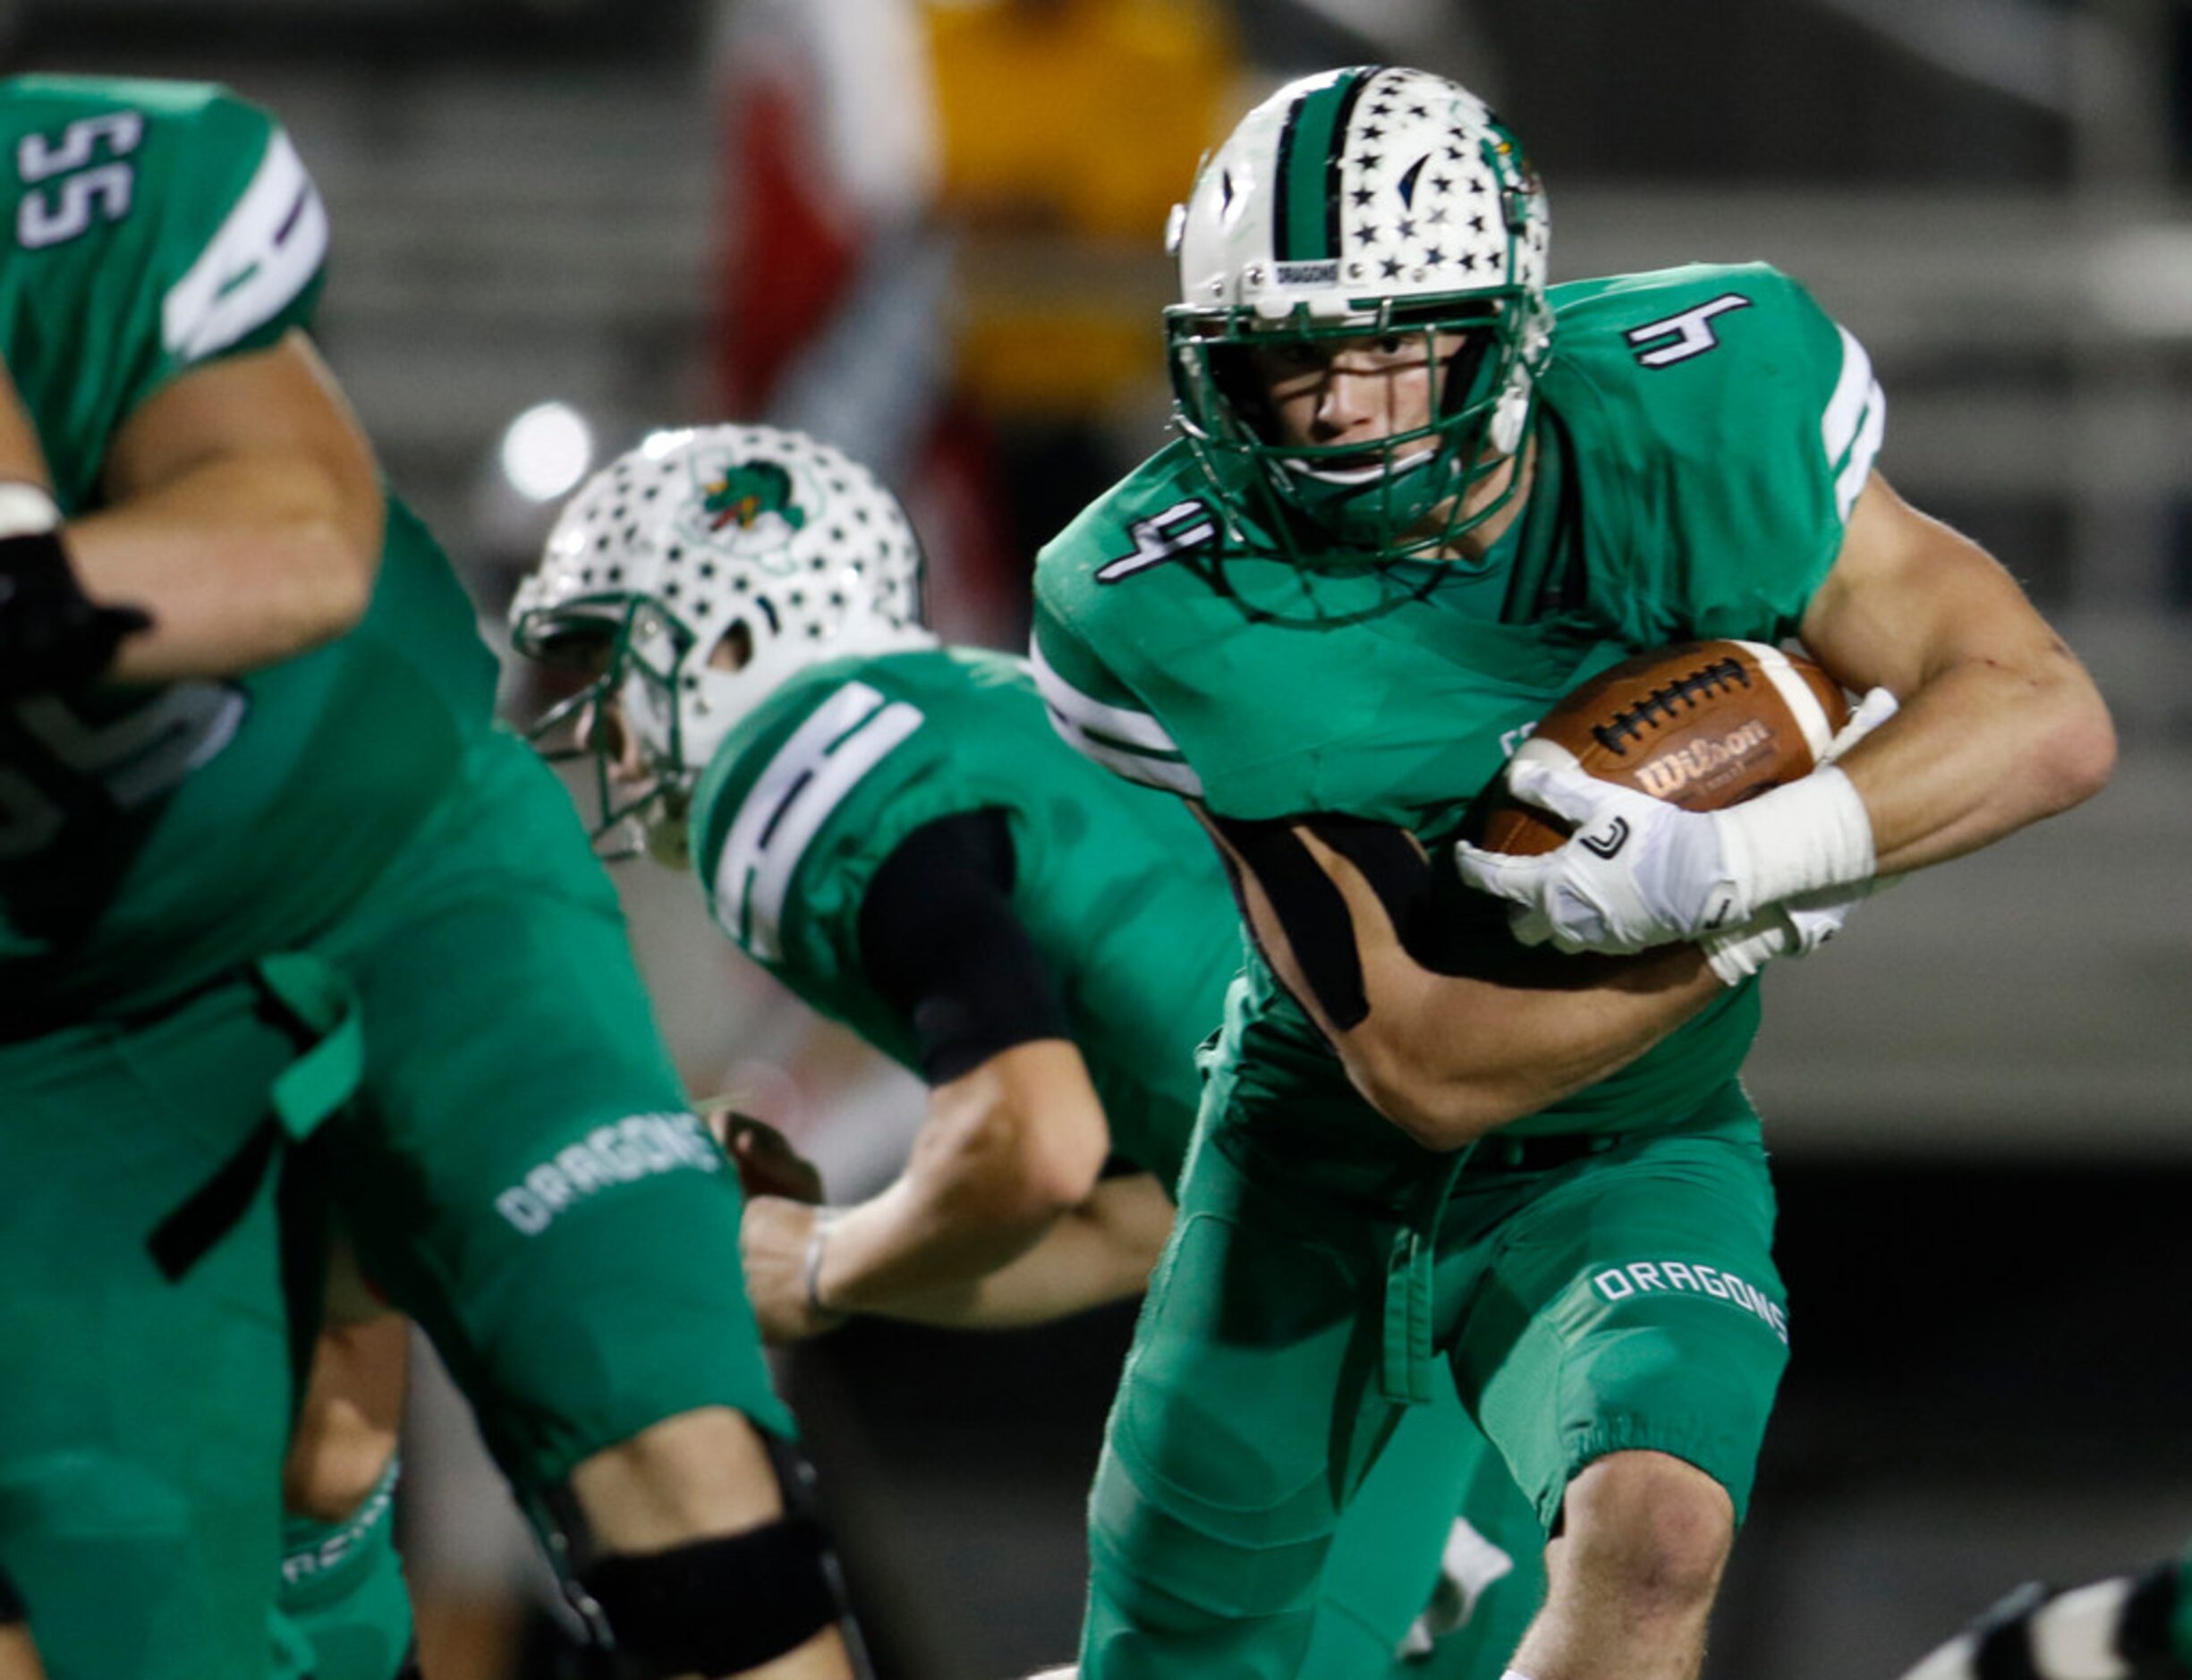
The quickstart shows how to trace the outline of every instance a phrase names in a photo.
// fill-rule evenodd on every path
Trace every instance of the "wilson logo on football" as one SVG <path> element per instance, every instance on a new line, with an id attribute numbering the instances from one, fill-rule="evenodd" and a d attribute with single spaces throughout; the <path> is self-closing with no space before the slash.
<path id="1" fill-rule="evenodd" d="M 1741 761 L 1771 742 L 1773 732 L 1764 721 L 1753 719 L 1720 739 L 1701 739 L 1640 765 L 1635 774 L 1638 787 L 1661 800 L 1673 801 L 1694 782 Z"/>

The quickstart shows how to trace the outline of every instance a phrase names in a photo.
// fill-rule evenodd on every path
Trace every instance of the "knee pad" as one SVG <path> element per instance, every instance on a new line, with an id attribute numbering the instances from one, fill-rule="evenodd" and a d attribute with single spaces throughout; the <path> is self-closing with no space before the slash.
<path id="1" fill-rule="evenodd" d="M 579 1564 L 565 1586 L 575 1608 L 602 1642 L 640 1664 L 646 1675 L 736 1675 L 783 1656 L 847 1617 L 841 1575 L 827 1528 L 813 1507 L 811 1469 L 794 1445 L 761 1431 L 785 1499 L 783 1517 L 736 1534 L 704 1538 L 658 1552 L 593 1555 L 571 1500 L 558 1499 L 568 1555 Z"/>
<path id="2" fill-rule="evenodd" d="M 838 1620 L 841 1610 L 828 1535 L 815 1517 L 797 1514 L 741 1533 L 701 1540 L 658 1553 L 609 1555 L 581 1574 L 577 1583 L 598 1608 L 619 1650 L 636 1658 L 652 1673 L 719 1676 L 741 1674 L 793 1650 Z"/>

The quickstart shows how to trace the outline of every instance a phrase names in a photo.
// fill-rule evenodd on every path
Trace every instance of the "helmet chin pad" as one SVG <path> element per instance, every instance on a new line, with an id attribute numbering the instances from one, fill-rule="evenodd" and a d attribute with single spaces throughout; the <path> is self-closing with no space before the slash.
<path id="1" fill-rule="evenodd" d="M 1319 467 L 1302 461 L 1281 460 L 1281 468 L 1338 488 L 1352 489 L 1376 483 L 1388 476 L 1398 478 L 1430 462 L 1438 452 L 1434 446 L 1425 445 L 1390 461 L 1376 460 L 1358 468 L 1347 469 L 1335 466 Z"/>

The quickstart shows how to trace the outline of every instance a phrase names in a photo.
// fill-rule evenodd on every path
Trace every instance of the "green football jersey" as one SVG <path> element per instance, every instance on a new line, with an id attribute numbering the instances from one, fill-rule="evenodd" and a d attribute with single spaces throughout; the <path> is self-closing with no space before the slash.
<path id="1" fill-rule="evenodd" d="M 1241 950 L 1231 900 L 1214 848 L 1178 802 L 1125 785 L 1060 747 L 1022 661 L 993 653 L 938 648 L 851 658 L 812 666 L 786 683 L 726 737 L 697 788 L 691 821 L 694 861 L 716 920 L 744 950 L 820 1013 L 844 1022 L 903 1065 L 917 1065 L 914 1036 L 897 1011 L 874 992 L 864 974 L 857 925 L 869 883 L 913 830 L 945 816 L 996 808 L 1008 818 L 1016 864 L 1012 902 L 1057 988 L 1111 1125 L 1114 1150 L 1171 1184 L 1179 1173 L 1199 1097 L 1194 1047 L 1217 1023 Z"/>
<path id="2" fill-rule="evenodd" d="M 489 724 L 495 669 L 446 559 L 418 521 L 392 499 L 378 581 L 367 616 L 349 635 L 303 656 L 226 682 L 40 693 L 0 708 L 0 1017 L 13 1031 L 154 1006 L 255 955 L 304 938 L 339 915 L 453 779 L 464 742 Z M 36 426 L 64 514 L 97 510 L 108 443 L 134 412 L 175 377 L 215 359 L 267 347 L 310 319 L 327 246 L 327 218 L 310 178 L 282 129 L 267 114 L 208 85 L 32 76 L 0 82 L 0 143 L 13 249 L 0 267 L 0 352 Z"/>
<path id="3" fill-rule="evenodd" d="M 1881 438 L 1884 405 L 1864 351 L 1793 282 L 1766 267 L 1699 267 L 1556 287 L 1554 356 L 1541 379 L 1537 475 L 1525 510 L 1482 563 L 1385 562 L 1340 553 L 1315 568 L 1287 564 L 1245 530 L 1231 537 L 1185 443 L 1167 447 L 1096 503 L 1043 552 L 1037 571 L 1036 675 L 1063 734 L 1096 763 L 1243 819 L 1329 811 L 1399 824 L 1440 847 L 1541 715 L 1578 683 L 1636 650 L 1692 637 L 1786 638 L 1829 568 Z M 1754 989 L 1732 991 L 1623 1073 L 1516 1125 L 1517 1133 L 1634 1129 L 1688 1116 L 1736 1071 L 1756 1028 Z M 1311 1093 L 1338 1100 L 1345 1080 L 1335 1056 L 1253 957 L 1234 1027 L 1251 1062 Z"/>

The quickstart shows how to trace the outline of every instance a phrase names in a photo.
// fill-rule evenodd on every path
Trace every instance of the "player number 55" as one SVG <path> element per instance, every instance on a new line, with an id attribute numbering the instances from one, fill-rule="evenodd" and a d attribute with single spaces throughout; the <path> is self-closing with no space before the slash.
<path id="1" fill-rule="evenodd" d="M 90 228 L 95 211 L 110 223 L 129 214 L 133 194 L 134 165 L 123 160 L 141 143 L 144 120 L 135 112 L 123 112 L 81 119 L 65 126 L 55 140 L 35 134 L 23 138 L 17 150 L 18 173 L 26 190 L 17 210 L 18 243 L 25 250 L 41 249 L 71 241 Z"/>

